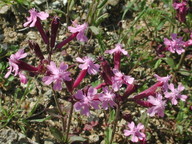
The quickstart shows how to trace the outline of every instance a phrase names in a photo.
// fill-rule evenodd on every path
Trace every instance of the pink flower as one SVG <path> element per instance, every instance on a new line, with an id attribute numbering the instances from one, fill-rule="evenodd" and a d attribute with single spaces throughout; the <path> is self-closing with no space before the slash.
<path id="1" fill-rule="evenodd" d="M 116 105 L 115 101 L 114 103 L 115 95 L 113 92 L 108 89 L 108 87 L 104 87 L 103 89 L 102 87 L 103 92 L 100 96 L 99 99 L 102 103 L 102 108 L 106 110 L 107 110 L 109 106 L 112 107 Z"/>
<path id="2" fill-rule="evenodd" d="M 122 73 L 118 70 L 117 69 L 113 69 L 114 77 L 112 77 L 112 87 L 114 91 L 118 91 L 123 84 L 129 85 L 127 84 L 133 84 L 134 80 L 134 78 L 130 76 L 127 76 Z"/>
<path id="3" fill-rule="evenodd" d="M 180 93 L 185 89 L 183 85 L 181 84 L 179 84 L 177 89 L 175 89 L 173 84 L 171 83 L 172 84 L 168 85 L 168 88 L 172 91 L 170 92 L 166 92 L 164 93 L 166 98 L 170 99 L 173 105 L 177 105 L 178 102 L 177 99 L 181 99 L 182 101 L 186 101 L 187 97 L 186 95 L 181 95 Z"/>
<path id="4" fill-rule="evenodd" d="M 169 75 L 165 77 L 161 77 L 156 74 L 154 75 L 157 79 L 157 81 L 162 82 L 163 82 L 163 86 L 162 86 L 164 91 L 167 91 L 168 89 L 168 83 L 171 77 L 170 75 L 169 77 Z"/>
<path id="5" fill-rule="evenodd" d="M 105 53 L 114 54 L 113 58 L 114 56 L 114 68 L 119 70 L 120 69 L 121 59 L 121 54 L 128 56 L 129 56 L 127 50 L 126 52 L 123 48 L 122 50 L 122 45 L 120 44 L 116 44 L 114 49 L 110 50 L 106 50 Z"/>
<path id="6" fill-rule="evenodd" d="M 159 116 L 164 117 L 164 111 L 166 103 L 167 102 L 162 100 L 162 95 L 158 93 L 156 95 L 156 98 L 152 96 L 149 96 L 147 101 L 153 105 L 152 107 L 148 109 L 148 112 L 150 116 L 154 116 L 156 114 Z"/>
<path id="7" fill-rule="evenodd" d="M 34 27 L 36 23 L 38 17 L 39 18 L 42 20 L 46 20 L 49 16 L 49 14 L 45 12 L 38 12 L 34 9 L 36 8 L 32 8 L 30 11 L 29 9 L 30 17 L 27 17 L 27 21 L 28 20 L 25 24 L 24 22 L 24 27 L 28 26 L 30 23 L 30 27 Z"/>
<path id="8" fill-rule="evenodd" d="M 50 63 L 51 64 L 47 66 L 47 68 L 51 74 L 48 76 L 44 76 L 42 80 L 43 80 L 43 82 L 47 85 L 51 85 L 49 84 L 54 83 L 53 89 L 56 90 L 62 90 L 62 82 L 65 81 L 69 81 L 72 79 L 69 76 L 70 74 L 71 73 L 66 71 L 68 67 L 68 65 L 63 63 L 61 63 L 59 68 L 57 68 L 55 63 L 51 61 Z"/>
<path id="9" fill-rule="evenodd" d="M 84 35 L 86 34 L 84 34 L 86 29 L 88 28 L 88 24 L 87 23 L 81 24 L 83 25 L 78 25 L 76 21 L 73 21 L 72 23 L 74 26 L 75 27 L 69 26 L 68 29 L 71 33 L 78 33 L 76 37 L 77 39 L 78 40 L 82 42 L 84 42 L 88 41 L 88 38 Z"/>
<path id="10" fill-rule="evenodd" d="M 122 45 L 118 43 L 119 44 L 116 44 L 114 49 L 108 50 L 105 51 L 105 53 L 113 54 L 116 53 L 122 53 L 124 55 L 129 56 L 127 51 L 123 49 L 122 50 Z"/>
<path id="11" fill-rule="evenodd" d="M 14 76 L 18 75 L 20 70 L 19 71 L 18 61 L 21 59 L 25 58 L 27 55 L 27 53 L 24 53 L 24 49 L 20 49 L 20 50 L 17 51 L 19 52 L 15 52 L 17 53 L 11 55 L 9 59 L 9 65 L 10 65 L 8 69 L 10 70 L 6 73 L 5 78 L 8 78 L 11 73 L 11 72 L 15 72 Z"/>
<path id="12" fill-rule="evenodd" d="M 140 140 L 146 139 L 144 138 L 146 137 L 144 133 L 140 132 L 144 129 L 144 125 L 140 123 L 139 123 L 136 127 L 134 122 L 133 122 L 132 122 L 128 124 L 129 130 L 124 130 L 124 135 L 126 136 L 130 136 L 131 135 L 132 136 L 131 141 L 134 142 L 138 142 Z"/>
<path id="13" fill-rule="evenodd" d="M 100 66 L 98 64 L 94 64 L 93 59 L 87 56 L 86 56 L 83 58 L 78 57 L 77 56 L 76 61 L 84 64 L 80 64 L 79 67 L 80 69 L 84 70 L 88 69 L 87 70 L 90 75 L 93 74 L 94 75 L 98 73 L 99 69 Z"/>
<path id="14" fill-rule="evenodd" d="M 97 94 L 97 89 L 93 88 L 94 87 L 89 87 L 86 93 L 85 91 L 83 92 L 82 90 L 78 90 L 76 94 L 73 96 L 78 100 L 74 105 L 74 107 L 76 111 L 80 111 L 81 114 L 88 116 L 90 115 L 90 108 L 93 107 L 95 109 L 99 109 L 98 104 L 99 106 L 100 102 L 97 97 L 98 97 Z"/>
<path id="15" fill-rule="evenodd" d="M 188 9 L 186 0 L 184 0 L 180 3 L 174 2 L 173 5 L 174 9 L 177 10 L 177 17 L 180 22 L 185 22 L 186 21 L 186 17 Z"/>
<path id="16" fill-rule="evenodd" d="M 186 51 L 182 48 L 185 46 L 185 42 L 183 40 L 182 42 L 182 37 L 178 38 L 177 39 L 177 34 L 171 34 L 171 39 L 173 40 L 170 40 L 166 38 L 164 38 L 164 43 L 168 48 L 168 49 L 171 53 L 175 53 L 176 52 L 180 55 L 182 53 Z"/>

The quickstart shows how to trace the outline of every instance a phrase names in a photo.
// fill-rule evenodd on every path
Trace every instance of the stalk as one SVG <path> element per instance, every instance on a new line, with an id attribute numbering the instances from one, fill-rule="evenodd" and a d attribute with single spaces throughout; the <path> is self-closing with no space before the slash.
<path id="1" fill-rule="evenodd" d="M 120 111 L 119 106 L 117 103 L 116 108 L 116 113 L 113 127 L 111 139 L 109 144 L 112 144 L 115 133 L 116 129 L 119 116 Z"/>
<path id="2" fill-rule="evenodd" d="M 70 129 L 71 123 L 73 112 L 73 103 L 71 103 L 71 107 L 69 115 L 68 123 L 67 127 L 66 140 L 64 141 L 68 142 L 68 138 Z"/>
<path id="3" fill-rule="evenodd" d="M 62 129 L 63 135 L 64 135 L 66 127 L 66 125 L 65 121 L 64 116 L 61 109 L 59 105 L 58 99 L 56 93 L 53 88 L 53 84 L 52 86 L 52 90 L 54 94 L 55 95 L 53 95 L 56 106 L 58 111 L 61 116 L 62 125 Z"/>

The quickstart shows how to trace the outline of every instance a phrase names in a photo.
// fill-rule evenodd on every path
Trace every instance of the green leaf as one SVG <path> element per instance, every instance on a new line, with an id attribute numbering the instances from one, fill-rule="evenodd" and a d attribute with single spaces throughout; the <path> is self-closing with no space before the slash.
<path id="1" fill-rule="evenodd" d="M 169 66 L 173 69 L 175 68 L 175 64 L 173 59 L 168 57 L 169 58 L 164 58 L 164 59 Z"/>
<path id="2" fill-rule="evenodd" d="M 108 13 L 104 13 L 104 14 L 97 18 L 95 22 L 96 27 L 97 26 L 105 19 L 109 17 L 109 14 Z"/>
<path id="3" fill-rule="evenodd" d="M 110 109 L 109 118 L 109 122 L 113 122 L 115 118 L 115 110 L 113 108 L 111 111 Z"/>
<path id="4" fill-rule="evenodd" d="M 86 139 L 80 136 L 74 135 L 72 136 L 70 136 L 69 139 L 69 143 L 76 142 L 82 142 L 86 141 Z"/>
<path id="5" fill-rule="evenodd" d="M 100 29 L 99 28 L 94 26 L 91 26 L 89 27 L 94 34 L 97 35 L 100 33 Z"/>
<path id="6" fill-rule="evenodd" d="M 49 128 L 52 134 L 56 139 L 60 141 L 60 142 L 64 140 L 63 133 L 62 135 L 61 131 L 54 127 L 51 127 Z"/>
<path id="7" fill-rule="evenodd" d="M 101 80 L 97 80 L 97 81 L 91 83 L 92 86 L 95 87 L 102 83 L 102 81 Z"/>
<path id="8" fill-rule="evenodd" d="M 41 119 L 28 120 L 31 122 L 43 122 L 52 118 L 50 117 L 52 116 L 48 116 L 48 117 Z"/>
<path id="9" fill-rule="evenodd" d="M 154 69 L 157 69 L 160 65 L 162 61 L 162 59 L 158 59 L 155 64 Z"/>
<path id="10" fill-rule="evenodd" d="M 105 144 L 109 144 L 111 139 L 112 134 L 112 130 L 109 126 L 107 129 L 106 127 L 105 134 Z"/>

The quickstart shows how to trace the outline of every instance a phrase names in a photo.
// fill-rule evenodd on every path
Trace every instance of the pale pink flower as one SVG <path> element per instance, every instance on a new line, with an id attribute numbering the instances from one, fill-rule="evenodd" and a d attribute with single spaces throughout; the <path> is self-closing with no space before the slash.
<path id="1" fill-rule="evenodd" d="M 107 88 L 109 87 L 104 87 L 102 88 L 103 92 L 103 93 L 100 94 L 99 99 L 102 103 L 102 108 L 106 110 L 109 108 L 107 107 L 113 107 L 117 104 L 114 102 L 115 96 L 115 95 L 112 91 Z"/>
<path id="2" fill-rule="evenodd" d="M 24 27 L 28 26 L 30 23 L 30 27 L 34 27 L 36 23 L 37 19 L 38 18 L 42 20 L 46 20 L 49 16 L 49 14 L 45 12 L 38 12 L 34 9 L 36 8 L 32 8 L 30 11 L 29 9 L 30 17 L 27 17 L 27 21 L 28 22 L 24 23 Z"/>
<path id="3" fill-rule="evenodd" d="M 177 99 L 181 99 L 182 101 L 186 101 L 187 97 L 186 95 L 179 94 L 185 89 L 184 86 L 181 84 L 179 84 L 177 89 L 175 89 L 173 84 L 171 83 L 172 84 L 168 85 L 168 88 L 172 91 L 170 92 L 166 92 L 164 93 L 166 98 L 170 99 L 172 104 L 175 105 L 177 105 L 178 102 Z"/>
<path id="4" fill-rule="evenodd" d="M 82 63 L 84 64 L 80 64 L 79 67 L 80 69 L 84 70 L 88 69 L 87 70 L 90 75 L 93 74 L 94 75 L 98 73 L 99 69 L 100 66 L 98 64 L 94 64 L 93 59 L 87 56 L 86 56 L 83 58 L 77 57 L 76 60 L 77 62 Z"/>
<path id="5" fill-rule="evenodd" d="M 124 130 L 124 135 L 126 136 L 130 136 L 131 135 L 132 136 L 131 139 L 132 142 L 139 142 L 137 141 L 141 140 L 145 139 L 146 135 L 142 132 L 140 132 L 144 129 L 144 125 L 140 123 L 136 126 L 134 122 L 132 122 L 128 124 L 129 130 Z"/>
<path id="6" fill-rule="evenodd" d="M 11 55 L 9 59 L 9 69 L 8 67 L 9 71 L 6 73 L 5 78 L 8 78 L 12 71 L 13 72 L 15 73 L 14 76 L 18 75 L 20 71 L 19 68 L 18 64 L 17 64 L 19 60 L 25 58 L 27 55 L 27 53 L 24 53 L 24 49 L 20 49 L 20 50 L 17 51 L 19 52 L 15 52 L 17 53 Z"/>
<path id="7" fill-rule="evenodd" d="M 59 68 L 57 68 L 55 63 L 51 61 L 50 63 L 51 64 L 47 66 L 48 71 L 51 73 L 50 75 L 46 76 L 44 76 L 42 80 L 43 80 L 43 82 L 47 85 L 51 85 L 49 84 L 54 83 L 53 88 L 55 90 L 62 90 L 62 82 L 66 81 L 70 81 L 72 79 L 68 76 L 70 76 L 70 72 L 65 71 L 68 69 L 68 65 L 63 63 L 61 63 Z"/>
<path id="8" fill-rule="evenodd" d="M 100 102 L 97 97 L 98 97 L 97 94 L 97 89 L 93 88 L 94 87 L 89 87 L 86 93 L 85 91 L 83 92 L 82 90 L 78 90 L 76 94 L 74 96 L 78 101 L 74 104 L 74 108 L 76 111 L 80 111 L 81 114 L 88 116 L 90 115 L 90 108 L 93 107 L 95 109 L 99 109 L 99 106 L 97 106 L 101 103 Z"/>
<path id="9" fill-rule="evenodd" d="M 147 101 L 153 105 L 153 106 L 148 109 L 148 112 L 150 116 L 154 116 L 156 114 L 159 116 L 164 117 L 164 112 L 166 103 L 167 102 L 162 100 L 162 95 L 158 93 L 157 92 L 156 97 L 150 96 L 149 96 Z"/>
<path id="10" fill-rule="evenodd" d="M 165 77 L 161 77 L 156 74 L 154 76 L 156 77 L 157 81 L 163 82 L 163 86 L 162 86 L 164 91 L 167 91 L 168 89 L 168 83 L 171 77 L 170 75 L 169 77 L 169 75 Z"/>
<path id="11" fill-rule="evenodd" d="M 75 27 L 69 26 L 68 29 L 71 33 L 78 33 L 76 37 L 77 39 L 78 40 L 82 42 L 84 42 L 88 41 L 88 39 L 85 35 L 85 31 L 87 30 L 88 26 L 88 25 L 89 24 L 85 23 L 81 25 L 77 24 L 76 20 L 75 22 L 74 20 L 72 23 L 74 26 Z"/>
<path id="12" fill-rule="evenodd" d="M 114 76 L 112 78 L 112 87 L 114 91 L 118 91 L 123 84 L 129 85 L 127 84 L 133 84 L 134 80 L 134 78 L 130 76 L 127 76 L 119 71 L 120 70 L 114 69 L 113 70 Z"/>
<path id="13" fill-rule="evenodd" d="M 26 78 L 25 74 L 23 74 L 20 70 L 19 74 L 20 82 L 24 84 L 28 83 L 27 82 L 27 76 Z"/>
<path id="14" fill-rule="evenodd" d="M 114 49 L 108 50 L 105 51 L 105 53 L 113 54 L 116 53 L 122 53 L 124 55 L 129 56 L 127 51 L 123 49 L 122 50 L 122 45 L 118 43 L 119 44 L 116 44 Z"/>
<path id="15" fill-rule="evenodd" d="M 185 53 L 185 49 L 182 48 L 186 46 L 184 45 L 187 44 L 183 41 L 181 40 L 184 38 L 181 37 L 177 38 L 177 34 L 171 34 L 171 40 L 170 40 L 166 38 L 164 38 L 164 43 L 167 47 L 170 52 L 173 53 L 177 52 L 179 55 L 183 53 L 184 51 Z"/>

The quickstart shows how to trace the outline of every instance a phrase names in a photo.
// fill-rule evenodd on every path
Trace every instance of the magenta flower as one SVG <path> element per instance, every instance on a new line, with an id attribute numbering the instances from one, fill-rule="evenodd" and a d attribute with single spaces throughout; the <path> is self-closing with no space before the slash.
<path id="1" fill-rule="evenodd" d="M 97 106 L 101 103 L 100 102 L 97 97 L 98 97 L 97 94 L 97 89 L 93 88 L 94 87 L 89 87 L 86 93 L 85 91 L 83 92 L 82 90 L 78 90 L 76 94 L 74 96 L 78 101 L 74 104 L 74 108 L 76 111 L 80 111 L 81 114 L 88 116 L 90 115 L 90 108 L 93 107 L 95 109 L 99 109 L 99 106 Z"/>
<path id="2" fill-rule="evenodd" d="M 162 87 L 164 91 L 167 91 L 168 89 L 168 83 L 171 77 L 170 75 L 169 77 L 169 75 L 165 77 L 161 77 L 156 74 L 154 75 L 157 79 L 157 81 L 162 82 L 163 82 L 163 86 Z"/>
<path id="3" fill-rule="evenodd" d="M 100 66 L 98 64 L 94 64 L 93 59 L 87 56 L 86 56 L 83 58 L 77 57 L 76 60 L 77 62 L 82 63 L 84 64 L 80 64 L 79 67 L 80 69 L 84 70 L 88 69 L 87 70 L 90 75 L 93 74 L 94 75 L 98 73 L 99 69 Z"/>
<path id="4" fill-rule="evenodd" d="M 134 142 L 139 142 L 137 141 L 141 140 L 145 139 L 146 136 L 145 135 L 143 132 L 140 132 L 144 129 L 144 125 L 140 123 L 139 123 L 136 127 L 134 122 L 133 122 L 132 122 L 128 124 L 129 130 L 124 130 L 124 135 L 126 136 L 130 136 L 131 135 L 132 136 L 131 141 Z"/>
<path id="5" fill-rule="evenodd" d="M 116 53 L 122 53 L 124 55 L 129 56 L 127 51 L 123 49 L 122 50 L 122 45 L 118 43 L 119 44 L 116 44 L 114 49 L 108 50 L 105 51 L 105 53 L 113 54 Z"/>
<path id="6" fill-rule="evenodd" d="M 167 102 L 162 100 L 162 95 L 158 93 L 157 92 L 156 97 L 150 96 L 149 96 L 147 101 L 153 105 L 153 106 L 148 109 L 148 112 L 150 116 L 154 116 L 156 114 L 159 116 L 164 117 L 164 112 L 166 103 Z"/>
<path id="7" fill-rule="evenodd" d="M 171 40 L 170 40 L 166 38 L 164 38 L 164 43 L 167 47 L 170 52 L 173 53 L 177 52 L 179 55 L 184 52 L 186 51 L 182 48 L 185 46 L 185 42 L 183 40 L 182 42 L 182 37 L 178 38 L 177 39 L 177 34 L 171 34 Z"/>
<path id="8" fill-rule="evenodd" d="M 14 76 L 18 75 L 20 71 L 19 69 L 18 62 L 19 60 L 25 58 L 27 55 L 27 53 L 24 53 L 24 49 L 20 49 L 20 50 L 17 51 L 19 52 L 15 52 L 17 53 L 11 55 L 9 59 L 9 65 L 10 65 L 8 69 L 10 70 L 6 73 L 5 78 L 8 78 L 12 71 L 13 72 L 15 73 Z"/>
<path id="9" fill-rule="evenodd" d="M 173 84 L 171 83 L 172 84 L 168 85 L 168 88 L 172 91 L 170 92 L 166 92 L 164 93 L 166 98 L 170 99 L 172 104 L 175 105 L 177 105 L 178 102 L 177 99 L 181 99 L 182 101 L 186 101 L 187 97 L 186 95 L 179 94 L 185 89 L 184 86 L 181 84 L 179 84 L 177 89 L 175 89 Z"/>
<path id="10" fill-rule="evenodd" d="M 43 82 L 47 85 L 51 85 L 49 84 L 54 83 L 53 88 L 55 90 L 62 90 L 62 82 L 66 81 L 70 81 L 71 80 L 70 76 L 69 78 L 70 72 L 65 71 L 68 69 L 68 65 L 63 63 L 61 63 L 59 68 L 57 68 L 55 63 L 51 61 L 50 63 L 51 64 L 47 66 L 48 71 L 51 73 L 50 75 L 46 76 L 44 76 L 42 80 L 43 80 Z"/>
<path id="11" fill-rule="evenodd" d="M 123 84 L 129 85 L 127 84 L 133 84 L 134 80 L 134 78 L 130 76 L 127 76 L 122 73 L 118 70 L 117 69 L 113 69 L 114 77 L 112 77 L 112 87 L 114 91 L 118 91 Z"/>
<path id="12" fill-rule="evenodd" d="M 49 16 L 49 14 L 45 12 L 38 12 L 34 9 L 36 8 L 32 8 L 30 11 L 29 9 L 30 17 L 27 17 L 27 21 L 28 22 L 24 23 L 24 27 L 28 26 L 30 23 L 30 27 L 34 27 L 36 23 L 38 17 L 39 18 L 42 20 L 46 20 Z"/>
<path id="13" fill-rule="evenodd" d="M 76 36 L 77 40 L 82 41 L 80 42 L 84 42 L 88 41 L 88 38 L 84 35 L 86 34 L 84 34 L 87 28 L 88 28 L 88 24 L 87 23 L 81 24 L 83 25 L 78 25 L 76 21 L 73 21 L 72 23 L 74 26 L 75 27 L 69 26 L 68 29 L 71 33 L 78 33 Z"/>
<path id="14" fill-rule="evenodd" d="M 177 19 L 181 22 L 185 22 L 186 21 L 186 17 L 188 9 L 186 0 L 184 0 L 180 3 L 174 2 L 173 5 L 174 9 L 177 10 Z"/>
<path id="15" fill-rule="evenodd" d="M 110 50 L 106 50 L 105 53 L 114 54 L 113 58 L 114 56 L 114 68 L 116 69 L 120 69 L 121 54 L 128 56 L 129 56 L 127 51 L 123 49 L 122 50 L 122 45 L 120 44 L 116 44 L 114 49 Z"/>
<path id="16" fill-rule="evenodd" d="M 102 108 L 106 110 L 107 110 L 109 106 L 112 107 L 113 107 L 117 104 L 114 102 L 115 96 L 115 95 L 112 91 L 107 88 L 109 87 L 104 87 L 102 88 L 103 92 L 103 93 L 100 94 L 99 99 L 102 103 Z"/>

